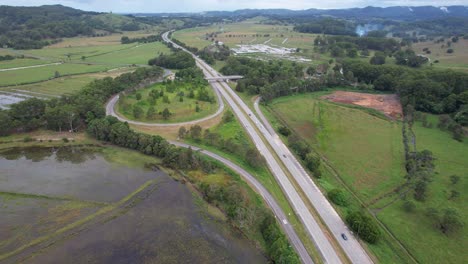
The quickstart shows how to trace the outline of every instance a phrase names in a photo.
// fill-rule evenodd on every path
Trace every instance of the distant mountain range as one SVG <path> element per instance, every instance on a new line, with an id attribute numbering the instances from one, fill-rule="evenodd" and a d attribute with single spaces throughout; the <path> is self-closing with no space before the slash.
<path id="1" fill-rule="evenodd" d="M 297 10 L 299 11 L 284 9 L 245 9 L 233 11 L 210 11 L 201 13 L 202 15 L 209 16 L 235 17 L 263 15 L 270 16 L 282 16 L 286 17 L 295 16 L 302 16 L 314 17 L 329 16 L 350 19 L 369 19 L 376 18 L 380 19 L 403 20 L 408 21 L 434 19 L 449 17 L 468 17 L 468 6 L 444 6 L 440 7 L 430 6 L 423 6 L 411 7 L 407 6 L 381 7 L 373 7 L 369 6 L 364 8 L 334 9 L 317 9 Z M 167 13 L 163 14 L 140 14 L 138 15 L 155 16 L 153 15 L 159 16 L 163 15 L 168 16 L 177 16 L 184 15 L 184 13 L 172 14 Z M 185 15 L 189 15 L 187 12 Z"/>

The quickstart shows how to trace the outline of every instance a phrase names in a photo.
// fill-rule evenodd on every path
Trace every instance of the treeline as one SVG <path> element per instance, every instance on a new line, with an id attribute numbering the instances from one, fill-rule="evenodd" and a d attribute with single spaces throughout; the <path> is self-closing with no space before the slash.
<path id="1" fill-rule="evenodd" d="M 335 35 L 346 35 L 355 36 L 357 35 L 355 31 L 355 25 L 347 21 L 329 18 L 318 20 L 294 26 L 294 30 L 303 33 L 326 34 Z"/>
<path id="2" fill-rule="evenodd" d="M 164 71 L 158 67 L 140 68 L 132 73 L 127 73 L 113 79 L 109 77 L 99 80 L 93 81 L 76 94 L 71 96 L 64 96 L 58 99 L 54 99 L 46 101 L 34 98 L 23 101 L 12 105 L 9 110 L 0 111 L 0 135 L 5 135 L 16 132 L 26 132 L 41 128 L 45 128 L 58 131 L 75 131 L 79 129 L 83 129 L 89 122 L 96 118 L 101 118 L 105 116 L 105 111 L 102 106 L 106 100 L 112 96 L 112 95 L 148 82 L 152 82 L 160 78 Z"/>
<path id="3" fill-rule="evenodd" d="M 162 37 L 159 35 L 149 35 L 151 36 L 135 38 L 130 38 L 127 36 L 123 36 L 121 39 L 121 44 L 141 43 L 145 43 L 158 42 L 162 41 Z"/>
<path id="4" fill-rule="evenodd" d="M 373 85 L 374 89 L 382 91 L 392 91 L 398 93 L 403 106 L 413 105 L 417 111 L 427 112 L 437 114 L 448 114 L 459 124 L 464 126 L 468 125 L 468 74 L 461 72 L 450 70 L 424 69 L 416 70 L 394 65 L 373 65 L 363 62 L 351 60 L 344 60 L 343 65 L 344 73 L 353 75 L 358 81 Z"/>
<path id="5" fill-rule="evenodd" d="M 101 30 L 114 33 L 115 29 L 112 25 L 105 24 L 101 19 L 92 19 L 100 13 L 87 12 L 54 4 L 53 6 L 29 7 L 20 7 L 0 6 L 0 15 L 1 19 L 0 28 L 0 47 L 6 46 L 11 48 L 20 49 L 39 49 L 50 44 L 58 42 L 61 38 L 70 37 L 74 37 L 79 35 L 92 36 L 96 34 L 96 30 Z M 134 23 L 128 23 L 121 26 L 123 30 L 139 30 L 139 25 L 135 29 Z"/>
<path id="6" fill-rule="evenodd" d="M 215 45 L 210 45 L 199 51 L 195 54 L 198 56 L 202 59 L 209 64 L 213 65 L 216 61 L 216 60 L 223 61 L 227 60 L 230 55 L 230 49 L 225 45 L 220 45 L 216 43 Z"/>
<path id="7" fill-rule="evenodd" d="M 4 61 L 13 60 L 15 59 L 15 57 L 10 55 L 6 55 L 4 56 L 0 56 L 0 61 Z"/>
<path id="8" fill-rule="evenodd" d="M 369 56 L 369 50 L 375 50 L 385 52 L 390 54 L 401 49 L 401 43 L 394 39 L 389 38 L 371 37 L 370 36 L 364 37 L 342 36 L 318 36 L 314 41 L 315 48 L 318 47 L 318 51 L 323 53 L 329 51 L 331 52 L 333 57 L 341 57 L 345 55 L 355 55 L 349 57 L 356 57 L 358 53 L 352 53 L 352 49 L 361 51 L 361 55 L 365 56 Z"/>
<path id="9" fill-rule="evenodd" d="M 175 69 L 183 69 L 187 68 L 194 67 L 196 66 L 195 59 L 190 54 L 183 51 L 177 51 L 169 55 L 163 54 L 161 54 L 157 57 L 149 60 L 148 64 L 154 66 L 154 65 L 166 68 Z"/>
<path id="10" fill-rule="evenodd" d="M 239 80 L 237 85 L 236 90 L 240 92 L 246 92 L 250 94 L 258 94 L 265 95 L 265 99 L 272 97 L 266 94 L 275 93 L 282 93 L 284 88 L 288 90 L 292 88 L 298 84 L 298 78 L 304 77 L 304 67 L 301 65 L 294 62 L 272 61 L 267 62 L 263 61 L 240 57 L 230 57 L 227 61 L 226 65 L 220 71 L 225 75 L 241 75 L 245 77 L 241 80 Z M 284 93 L 288 93 L 288 91 L 284 91 Z M 278 89 L 282 89 L 279 92 Z"/>

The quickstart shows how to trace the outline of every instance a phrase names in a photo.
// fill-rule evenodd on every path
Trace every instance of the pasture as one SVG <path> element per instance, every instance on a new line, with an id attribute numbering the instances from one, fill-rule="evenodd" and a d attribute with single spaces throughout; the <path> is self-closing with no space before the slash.
<path id="1" fill-rule="evenodd" d="M 425 54 L 423 49 L 428 48 L 431 52 L 431 54 L 427 55 L 431 60 L 433 67 L 444 69 L 449 69 L 460 70 L 468 72 L 468 40 L 461 37 L 457 43 L 452 43 L 449 48 L 446 43 L 434 43 L 434 41 L 421 42 L 413 44 L 413 48 L 417 54 Z M 450 54 L 446 52 L 450 47 L 455 51 Z M 440 62 L 435 63 L 436 59 Z M 442 44 L 444 46 L 442 49 Z M 445 40 L 448 41 L 449 39 Z"/>
<path id="2" fill-rule="evenodd" d="M 416 122 L 413 128 L 416 135 L 416 141 L 419 150 L 429 149 L 435 157 L 435 174 L 431 183 L 429 183 L 427 200 L 423 202 L 415 202 L 416 207 L 413 212 L 404 212 L 403 207 L 403 201 L 401 200 L 381 210 L 377 216 L 415 256 L 422 263 L 463 263 L 468 257 L 466 249 L 468 242 L 468 232 L 466 228 L 468 213 L 468 197 L 465 192 L 468 188 L 468 164 L 467 160 L 468 154 L 468 140 L 461 143 L 453 139 L 450 134 L 437 128 L 437 116 L 429 116 L 428 121 L 433 124 L 434 128 L 427 128 L 422 126 L 421 122 Z M 430 218 L 424 214 L 428 208 L 434 208 L 441 210 L 448 208 L 456 209 L 465 223 L 465 227 L 459 232 L 446 235 L 434 228 Z M 451 175 L 458 175 L 461 179 L 459 183 L 453 184 L 450 180 Z M 452 189 L 462 194 L 457 198 L 450 198 Z M 411 195 L 407 199 L 412 200 Z"/>
<path id="3" fill-rule="evenodd" d="M 360 109 L 355 109 L 322 100 L 318 97 L 327 93 L 312 93 L 278 98 L 268 107 L 279 119 L 283 120 L 314 149 L 320 153 L 337 171 L 343 181 L 365 202 L 369 202 L 376 198 L 383 193 L 389 192 L 404 182 L 404 156 L 401 129 L 401 125 L 397 122 L 392 122 L 381 117 L 372 115 Z"/>

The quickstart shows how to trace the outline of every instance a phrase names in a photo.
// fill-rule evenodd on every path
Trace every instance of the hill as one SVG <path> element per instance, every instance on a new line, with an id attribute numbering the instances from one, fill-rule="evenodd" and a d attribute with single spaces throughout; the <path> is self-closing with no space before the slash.
<path id="1" fill-rule="evenodd" d="M 41 48 L 50 44 L 58 42 L 62 38 L 80 36 L 78 35 L 91 36 L 100 35 L 122 31 L 135 31 L 141 29 L 142 25 L 133 18 L 124 16 L 83 11 L 59 5 L 47 5 L 49 6 L 31 7 L 22 7 L 0 6 L 0 47 L 8 47 L 18 49 L 34 49 Z"/>

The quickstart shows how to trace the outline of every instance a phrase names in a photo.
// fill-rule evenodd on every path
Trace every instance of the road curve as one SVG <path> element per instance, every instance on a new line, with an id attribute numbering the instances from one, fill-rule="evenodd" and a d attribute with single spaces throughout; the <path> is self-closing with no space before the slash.
<path id="1" fill-rule="evenodd" d="M 342 262 L 334 248 L 307 206 L 278 162 L 271 151 L 263 140 L 261 135 L 257 131 L 259 122 L 251 120 L 253 114 L 242 101 L 225 82 L 217 82 L 212 84 L 218 88 L 222 95 L 233 111 L 261 154 L 265 157 L 266 163 L 298 217 L 301 221 L 323 259 L 327 263 L 338 264 Z M 197 64 L 203 71 L 206 77 L 220 76 L 221 75 L 199 58 L 192 54 L 196 60 Z M 171 41 L 168 37 L 168 31 L 162 35 L 164 41 L 172 43 L 174 47 L 185 51 L 191 54 L 189 51 Z M 264 137 L 270 136 L 269 133 L 259 129 Z"/>
<path id="2" fill-rule="evenodd" d="M 279 163 L 280 162 L 285 165 L 287 171 L 291 174 L 305 196 L 305 200 L 312 204 L 318 214 L 329 228 L 333 237 L 331 240 L 336 240 L 352 263 L 371 263 L 373 262 L 356 238 L 350 234 L 346 226 L 343 221 L 307 173 L 293 155 L 276 134 L 272 128 L 267 130 L 265 127 L 238 95 L 224 82 L 219 82 L 213 85 L 218 87 L 223 96 L 231 107 L 243 126 L 254 142 L 257 148 L 265 158 L 268 166 L 280 185 L 307 230 L 313 239 L 315 245 L 321 254 L 325 262 L 330 263 L 341 263 L 342 261 L 321 228 L 316 221 L 293 185 L 285 174 Z M 212 76 L 221 76 L 216 71 L 202 60 L 192 54 L 197 61 L 197 65 L 202 69 L 207 77 Z M 169 32 L 165 32 L 162 36 L 165 41 L 172 43 L 175 47 L 190 53 L 189 51 L 171 41 L 168 37 Z M 348 234 L 348 240 L 344 241 L 341 237 L 342 232 Z M 277 162 L 275 156 L 282 160 Z"/>
<path id="3" fill-rule="evenodd" d="M 153 123 L 141 122 L 128 119 L 116 113 L 115 106 L 119 99 L 120 95 L 118 94 L 114 96 L 107 102 L 106 107 L 106 115 L 114 116 L 120 121 L 135 125 L 139 125 L 149 127 L 168 127 L 189 126 L 194 125 L 199 123 L 205 121 L 215 118 L 223 112 L 225 108 L 225 104 L 218 89 L 212 83 L 211 85 L 216 94 L 217 100 L 219 106 L 217 110 L 214 114 L 207 116 L 203 118 L 191 121 L 175 123 Z M 165 76 L 166 76 L 168 72 L 166 69 Z"/>
<path id="4" fill-rule="evenodd" d="M 295 249 L 299 256 L 302 262 L 308 264 L 313 262 L 304 246 L 302 242 L 299 238 L 294 229 L 287 221 L 286 215 L 271 194 L 265 189 L 261 183 L 257 181 L 255 177 L 249 173 L 239 166 L 225 158 L 214 153 L 204 150 L 200 148 L 176 141 L 169 141 L 170 143 L 179 147 L 190 148 L 214 159 L 222 163 L 237 173 L 257 191 L 272 210 L 276 218 L 278 218 L 280 225 L 286 234 L 290 242 Z"/>

